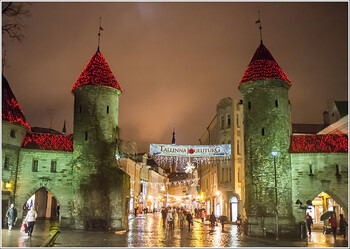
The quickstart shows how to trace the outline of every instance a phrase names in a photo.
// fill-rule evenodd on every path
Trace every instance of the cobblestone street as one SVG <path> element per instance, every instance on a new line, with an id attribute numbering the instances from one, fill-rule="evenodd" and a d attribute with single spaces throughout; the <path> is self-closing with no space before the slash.
<path id="1" fill-rule="evenodd" d="M 94 247 L 98 246 L 103 247 L 303 247 L 307 246 L 305 241 L 286 241 L 282 240 L 278 241 L 266 239 L 249 237 L 238 233 L 236 225 L 225 225 L 225 230 L 223 233 L 220 225 L 211 230 L 207 224 L 201 223 L 199 219 L 195 220 L 194 225 L 189 232 L 187 222 L 182 230 L 180 229 L 176 219 L 175 222 L 175 229 L 167 229 L 163 228 L 160 214 L 140 214 L 135 218 L 130 214 L 129 224 L 130 232 L 109 233 L 99 232 L 89 232 L 74 230 L 61 229 L 61 233 L 56 241 L 55 247 Z M 324 235 L 320 232 L 313 232 L 308 244 L 309 247 L 347 247 L 348 242 L 339 237 L 334 244 L 332 235 Z"/>

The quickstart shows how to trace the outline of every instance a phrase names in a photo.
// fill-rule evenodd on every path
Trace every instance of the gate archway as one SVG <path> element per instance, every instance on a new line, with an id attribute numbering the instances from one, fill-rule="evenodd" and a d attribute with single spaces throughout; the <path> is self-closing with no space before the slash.
<path id="1" fill-rule="evenodd" d="M 31 207 L 34 206 L 38 214 L 38 218 L 41 219 L 50 219 L 55 220 L 59 218 L 59 203 L 57 199 L 47 188 L 43 187 L 42 187 L 38 189 L 28 198 L 28 199 L 24 201 L 23 206 L 23 212 L 22 216 L 25 217 L 25 216 Z"/>

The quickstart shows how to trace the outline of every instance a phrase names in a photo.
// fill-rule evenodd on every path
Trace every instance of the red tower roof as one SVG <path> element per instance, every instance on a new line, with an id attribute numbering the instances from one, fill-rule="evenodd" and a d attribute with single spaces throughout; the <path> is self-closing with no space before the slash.
<path id="1" fill-rule="evenodd" d="M 5 77 L 2 74 L 2 120 L 8 121 L 12 123 L 16 123 L 28 127 L 30 131 L 30 127 L 27 122 L 22 110 L 13 93 Z"/>
<path id="2" fill-rule="evenodd" d="M 76 81 L 71 90 L 72 92 L 76 88 L 83 85 L 97 85 L 119 89 L 121 92 L 122 90 L 106 61 L 103 55 L 98 51 L 92 56 L 92 57 Z"/>
<path id="3" fill-rule="evenodd" d="M 279 66 L 271 54 L 261 41 L 260 45 L 257 49 L 254 55 L 244 73 L 239 85 L 252 81 L 260 79 L 281 79 L 285 81 L 289 84 L 292 85 L 291 81 L 288 78 L 284 72 Z"/>

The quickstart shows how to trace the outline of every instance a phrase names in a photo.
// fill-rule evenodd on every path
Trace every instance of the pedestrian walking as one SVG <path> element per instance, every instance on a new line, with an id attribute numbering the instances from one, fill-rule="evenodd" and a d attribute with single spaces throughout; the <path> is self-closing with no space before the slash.
<path id="1" fill-rule="evenodd" d="M 313 220 L 308 211 L 307 214 L 306 221 L 309 234 L 309 237 L 311 237 L 311 226 L 313 226 Z"/>
<path id="2" fill-rule="evenodd" d="M 8 220 L 8 229 L 10 232 L 12 228 L 15 224 L 17 220 L 17 210 L 14 206 L 14 204 L 11 204 L 9 209 L 8 210 L 6 214 L 6 216 Z"/>
<path id="3" fill-rule="evenodd" d="M 180 210 L 178 214 L 178 219 L 180 223 L 180 228 L 183 228 L 183 222 L 185 217 L 184 216 L 183 212 Z"/>
<path id="4" fill-rule="evenodd" d="M 138 207 L 134 208 L 134 215 L 136 218 L 137 214 L 137 208 Z M 164 223 L 164 222 L 163 221 L 163 223 Z"/>
<path id="5" fill-rule="evenodd" d="M 166 225 L 165 220 L 166 222 L 167 215 L 167 213 L 164 207 L 161 212 L 163 223 L 163 227 L 167 226 Z"/>
<path id="6" fill-rule="evenodd" d="M 168 225 L 168 228 L 172 228 L 173 226 L 172 222 L 173 224 L 173 218 L 172 213 L 169 209 L 166 217 Z"/>
<path id="7" fill-rule="evenodd" d="M 211 226 L 212 230 L 215 226 L 216 218 L 214 212 L 212 212 L 211 216 L 210 214 L 210 219 L 209 219 Z"/>
<path id="8" fill-rule="evenodd" d="M 329 220 L 330 225 L 331 223 L 332 233 L 333 231 L 334 240 L 336 240 L 337 226 L 337 222 L 335 213 L 333 213 L 333 215 Z"/>
<path id="9" fill-rule="evenodd" d="M 340 235 L 343 235 L 345 240 L 346 237 L 346 229 L 347 225 L 348 225 L 343 216 L 343 214 L 340 214 L 340 218 L 339 225 Z"/>
<path id="10" fill-rule="evenodd" d="M 192 223 L 193 224 L 192 218 L 193 219 L 191 212 L 188 211 L 187 214 L 186 218 L 188 222 L 188 227 L 190 231 L 190 227 Z"/>
<path id="11" fill-rule="evenodd" d="M 202 222 L 204 222 L 205 216 L 205 212 L 203 209 L 201 212 L 201 218 Z"/>
<path id="12" fill-rule="evenodd" d="M 237 218 L 237 221 L 236 221 L 238 228 L 241 226 L 242 222 L 242 217 L 240 213 Z"/>
<path id="13" fill-rule="evenodd" d="M 30 210 L 27 214 L 25 220 L 26 224 L 27 222 L 28 230 L 28 235 L 31 236 L 33 231 L 37 216 L 37 211 L 36 213 L 35 209 L 33 205 Z"/>

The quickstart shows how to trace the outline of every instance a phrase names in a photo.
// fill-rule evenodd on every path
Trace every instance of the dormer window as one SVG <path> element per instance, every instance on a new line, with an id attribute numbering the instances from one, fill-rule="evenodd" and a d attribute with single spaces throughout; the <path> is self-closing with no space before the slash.
<path id="1" fill-rule="evenodd" d="M 16 137 L 16 133 L 14 129 L 11 129 L 10 133 L 10 137 L 15 138 Z"/>

